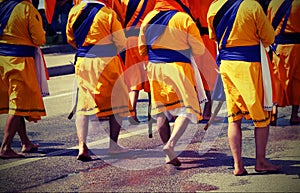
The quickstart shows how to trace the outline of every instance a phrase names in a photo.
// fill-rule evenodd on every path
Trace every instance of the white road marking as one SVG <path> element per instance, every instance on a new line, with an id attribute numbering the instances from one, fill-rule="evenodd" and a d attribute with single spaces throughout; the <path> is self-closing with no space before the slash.
<path id="1" fill-rule="evenodd" d="M 67 92 L 69 93 L 58 94 L 60 95 L 56 95 L 50 96 L 52 95 L 45 97 L 43 97 L 43 100 L 47 100 L 57 98 L 68 96 L 73 94 L 75 92 Z"/>

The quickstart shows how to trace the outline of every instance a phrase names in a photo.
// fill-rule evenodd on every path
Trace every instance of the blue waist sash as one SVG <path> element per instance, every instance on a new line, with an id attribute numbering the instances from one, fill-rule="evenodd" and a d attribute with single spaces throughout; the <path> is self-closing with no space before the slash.
<path id="1" fill-rule="evenodd" d="M 300 33 L 282 33 L 284 34 L 280 34 L 275 37 L 275 43 L 278 44 L 300 44 Z"/>
<path id="2" fill-rule="evenodd" d="M 95 58 L 98 57 L 112 57 L 117 55 L 117 49 L 115 45 L 113 44 L 108 44 L 104 45 L 94 45 L 79 47 L 76 56 L 79 57 Z"/>
<path id="3" fill-rule="evenodd" d="M 250 62 L 259 62 L 261 61 L 260 54 L 260 47 L 259 45 L 256 45 L 252 46 L 241 46 L 224 48 L 220 50 L 219 55 L 220 59 L 223 60 L 234 60 Z"/>
<path id="4" fill-rule="evenodd" d="M 24 45 L 4 44 L 2 42 L 0 45 L 0 55 L 2 56 L 6 56 L 23 57 L 34 57 L 35 55 L 35 51 L 36 47 L 32 46 Z"/>
<path id="5" fill-rule="evenodd" d="M 190 53 L 191 53 L 190 49 L 184 50 L 179 50 L 161 49 L 149 49 L 148 56 L 149 61 L 155 63 L 165 62 L 167 63 L 176 62 L 180 62 L 191 63 L 190 58 Z"/>
<path id="6" fill-rule="evenodd" d="M 285 0 L 278 9 L 276 13 L 272 22 L 272 25 L 275 31 L 276 29 L 284 17 L 284 22 L 287 21 L 288 17 L 289 17 L 290 11 L 293 1 L 294 0 Z M 284 32 L 284 29 L 283 30 Z"/>

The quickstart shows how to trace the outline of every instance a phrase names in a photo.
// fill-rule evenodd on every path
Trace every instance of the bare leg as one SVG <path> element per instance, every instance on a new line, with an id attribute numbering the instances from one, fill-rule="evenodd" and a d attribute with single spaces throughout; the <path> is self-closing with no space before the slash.
<path id="1" fill-rule="evenodd" d="M 180 166 L 181 164 L 177 157 L 176 153 L 174 152 L 174 148 L 180 137 L 182 136 L 186 129 L 189 123 L 189 119 L 185 117 L 179 116 L 175 121 L 173 130 L 169 139 L 165 146 L 163 148 L 164 151 L 168 157 L 170 161 L 170 163 L 176 166 Z"/>
<path id="2" fill-rule="evenodd" d="M 299 124 L 300 122 L 300 117 L 298 115 L 299 105 L 292 105 L 292 111 L 290 121 L 291 125 Z"/>
<path id="3" fill-rule="evenodd" d="M 20 124 L 18 128 L 17 127 L 17 132 L 20 137 L 22 145 L 22 150 L 20 150 L 24 153 L 27 153 L 37 151 L 37 150 L 39 146 L 38 144 L 35 144 L 31 142 L 27 135 L 26 128 L 25 120 L 24 117 L 21 117 L 20 122 Z"/>
<path id="4" fill-rule="evenodd" d="M 129 122 L 134 125 L 138 124 L 139 123 L 141 122 L 137 119 L 137 115 L 136 108 L 139 94 L 139 90 L 132 90 L 131 92 L 130 90 L 129 96 L 131 103 L 132 104 L 135 115 L 136 116 L 130 117 L 129 118 Z"/>
<path id="5" fill-rule="evenodd" d="M 79 160 L 83 161 L 87 161 L 91 160 L 91 158 L 88 151 L 89 151 L 88 146 L 87 148 L 86 141 L 88 132 L 89 116 L 85 115 L 77 115 L 76 118 L 76 123 L 77 135 L 79 143 L 79 152 L 77 158 Z"/>
<path id="6" fill-rule="evenodd" d="M 255 171 L 260 172 L 275 172 L 281 169 L 281 166 L 277 166 L 272 164 L 267 161 L 266 156 L 266 149 L 269 133 L 269 127 L 267 126 L 268 127 L 256 128 L 255 129 L 255 134 L 256 152 L 256 160 Z"/>
<path id="7" fill-rule="evenodd" d="M 203 116 L 203 120 L 207 120 L 206 121 L 210 119 L 211 115 L 212 103 L 211 96 L 211 92 L 207 90 L 205 90 L 206 95 L 208 100 L 209 101 L 204 104 Z"/>
<path id="8" fill-rule="evenodd" d="M 148 105 L 148 130 L 149 138 L 152 138 L 153 136 L 152 125 L 155 121 L 151 116 L 151 106 L 152 108 L 151 103 L 151 94 L 152 93 L 148 92 L 148 102 L 149 100 Z"/>
<path id="9" fill-rule="evenodd" d="M 148 98 L 149 102 L 148 107 L 148 121 L 153 121 L 151 115 L 151 94 L 152 93 L 148 92 Z"/>
<path id="10" fill-rule="evenodd" d="M 14 137 L 17 131 L 17 129 L 21 123 L 22 119 L 24 119 L 24 118 L 20 116 L 8 115 L 6 122 L 6 125 L 4 131 L 4 136 L 0 150 L 0 158 L 16 158 L 25 157 L 23 156 L 25 155 L 16 153 L 11 147 L 11 144 Z"/>
<path id="11" fill-rule="evenodd" d="M 128 152 L 128 149 L 122 147 L 118 145 L 118 139 L 121 127 L 120 123 L 121 121 L 121 117 L 118 115 L 112 115 L 109 117 L 110 131 L 110 135 L 109 152 L 111 154 L 115 154 Z"/>
<path id="12" fill-rule="evenodd" d="M 237 120 L 228 124 L 228 137 L 229 143 L 234 161 L 234 170 L 233 174 L 236 175 L 241 175 L 247 170 L 245 170 L 242 158 L 242 137 L 241 124 L 241 120 Z"/>
<path id="13" fill-rule="evenodd" d="M 163 143 L 164 144 L 166 144 L 168 141 L 171 135 L 171 131 L 168 119 L 167 120 L 166 116 L 162 113 L 158 115 L 157 120 L 157 124 L 158 132 Z"/>

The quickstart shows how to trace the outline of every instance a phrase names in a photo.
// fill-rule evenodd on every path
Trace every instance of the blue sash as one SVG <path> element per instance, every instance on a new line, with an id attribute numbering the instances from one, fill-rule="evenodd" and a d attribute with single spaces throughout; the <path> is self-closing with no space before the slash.
<path id="1" fill-rule="evenodd" d="M 8 0 L 10 1 L 5 1 L 0 4 L 0 36 L 2 35 L 3 31 L 6 26 L 12 12 L 16 5 L 22 1 L 23 0 Z"/>
<path id="2" fill-rule="evenodd" d="M 150 49 L 148 53 L 149 62 L 150 61 L 154 63 L 158 63 L 167 62 L 165 63 L 180 62 L 191 63 L 190 58 L 190 53 L 191 53 L 190 49 L 184 50 L 180 50 L 162 49 Z"/>
<path id="3" fill-rule="evenodd" d="M 282 33 L 284 34 L 280 34 L 275 37 L 275 43 L 278 44 L 300 44 L 300 33 Z"/>
<path id="4" fill-rule="evenodd" d="M 85 39 L 90 29 L 90 27 L 93 21 L 95 16 L 97 13 L 104 5 L 100 4 L 94 5 L 88 3 L 82 11 L 82 12 L 90 6 L 94 6 L 93 7 L 89 13 L 87 17 L 74 32 L 74 35 L 76 42 L 78 48 L 81 47 L 84 42 Z"/>
<path id="5" fill-rule="evenodd" d="M 219 50 L 219 54 L 217 57 L 217 63 L 219 67 L 221 63 L 221 60 L 243 60 L 248 58 L 249 52 L 245 54 L 244 51 L 248 49 L 244 47 L 230 48 L 226 48 L 226 43 L 233 26 L 233 24 L 235 20 L 238 9 L 242 1 L 242 0 L 233 1 L 233 0 L 225 3 L 221 9 L 218 11 L 223 13 L 217 13 L 213 23 L 214 23 L 214 27 L 216 32 L 216 37 L 219 45 L 221 40 L 224 33 L 225 33 L 223 40 L 221 43 L 221 50 Z M 220 101 L 224 101 L 226 100 L 223 83 L 220 74 L 219 74 L 217 78 L 216 84 L 214 90 L 212 94 L 212 100 Z M 259 51 L 259 46 L 258 48 L 258 53 Z"/>
<path id="6" fill-rule="evenodd" d="M 139 34 L 139 29 L 134 29 L 134 28 L 137 24 L 140 19 L 144 13 L 147 6 L 148 0 L 144 0 L 142 7 L 138 15 L 135 19 L 133 23 L 130 27 L 130 29 L 126 29 L 125 33 L 126 37 L 134 36 L 138 36 Z M 140 1 L 134 0 L 129 0 L 128 6 L 125 19 L 124 27 L 126 28 L 126 27 L 128 23 L 132 17 L 137 8 L 138 5 Z"/>
<path id="7" fill-rule="evenodd" d="M 79 47 L 77 53 L 77 57 L 85 57 L 89 58 L 102 57 L 112 57 L 117 55 L 117 49 L 115 45 L 113 44 L 108 44 L 104 45 L 95 45 L 85 46 Z"/>
<path id="8" fill-rule="evenodd" d="M 221 40 L 224 33 L 225 33 L 223 40 L 221 44 L 221 49 L 226 47 L 227 40 L 232 29 L 236 16 L 238 9 L 240 5 L 243 0 L 237 0 L 237 1 L 233 3 L 233 4 L 226 12 L 215 30 L 216 31 L 216 35 L 217 41 L 219 44 Z"/>
<path id="9" fill-rule="evenodd" d="M 220 59 L 223 60 L 243 61 L 250 62 L 259 62 L 261 61 L 260 54 L 260 47 L 259 45 L 255 45 L 253 46 L 246 46 L 230 47 L 224 48 L 220 50 L 219 55 Z"/>
<path id="10" fill-rule="evenodd" d="M 280 44 L 300 44 L 300 33 L 284 33 L 284 31 L 286 27 L 288 19 L 289 18 L 293 0 L 285 0 L 279 8 L 275 15 L 275 16 L 273 20 L 272 25 L 274 29 L 275 30 L 278 26 L 284 16 L 284 20 L 281 29 L 280 33 L 275 37 L 275 45 L 273 45 L 273 48 L 276 50 L 277 45 Z"/>
<path id="11" fill-rule="evenodd" d="M 145 33 L 146 41 L 146 42 L 148 46 L 148 55 L 149 61 L 153 62 L 154 63 L 165 62 L 169 63 L 170 62 L 185 62 L 190 63 L 190 50 L 181 50 L 159 49 L 152 49 L 152 45 L 157 38 L 163 33 L 167 26 L 170 20 L 178 11 L 174 10 L 169 10 L 171 11 L 162 11 L 153 17 L 149 23 Z"/>
<path id="12" fill-rule="evenodd" d="M 35 57 L 35 51 L 36 47 L 32 46 L 24 45 L 6 44 L 0 43 L 0 56 L 5 56 L 22 57 Z"/>
<path id="13" fill-rule="evenodd" d="M 293 1 L 291 0 L 285 0 L 281 5 L 276 13 L 272 22 L 272 25 L 275 31 L 276 29 L 284 16 L 285 15 L 289 15 L 288 10 L 290 10 L 291 6 Z"/>

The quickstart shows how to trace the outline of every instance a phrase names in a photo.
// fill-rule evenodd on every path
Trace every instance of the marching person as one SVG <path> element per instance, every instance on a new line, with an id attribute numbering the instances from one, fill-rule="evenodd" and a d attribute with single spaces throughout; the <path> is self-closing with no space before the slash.
<path id="1" fill-rule="evenodd" d="M 181 1 L 175 0 L 157 0 L 154 9 L 145 18 L 142 24 L 139 37 L 139 51 L 141 55 L 148 56 L 149 62 L 147 66 L 147 72 L 150 85 L 151 97 L 151 116 L 157 120 L 157 125 L 159 134 L 164 145 L 163 149 L 166 154 L 166 163 L 176 166 L 182 165 L 174 150 L 175 145 L 186 129 L 190 121 L 196 123 L 202 119 L 202 115 L 195 87 L 196 82 L 194 74 L 194 70 L 191 64 L 190 55 L 201 55 L 204 51 L 203 43 L 198 30 L 196 24 L 187 12 L 187 7 Z M 169 121 L 174 115 L 176 117 L 173 130 L 170 129 Z"/>
<path id="2" fill-rule="evenodd" d="M 138 49 L 138 37 L 140 29 L 139 29 L 142 22 L 145 16 L 153 9 L 155 4 L 155 0 L 143 0 L 139 1 L 133 0 L 122 0 L 121 3 L 123 10 L 124 15 L 123 16 L 124 23 L 123 25 L 127 39 L 127 43 L 125 57 L 125 76 L 126 82 L 130 89 L 129 97 L 135 113 L 135 116 L 129 118 L 129 122 L 132 124 L 139 124 L 140 122 L 137 117 L 136 108 L 140 90 L 143 90 L 148 93 L 150 99 L 150 91 L 149 84 L 145 70 L 146 64 L 147 66 L 148 58 L 139 54 Z"/>
<path id="3" fill-rule="evenodd" d="M 271 164 L 266 158 L 266 148 L 268 139 L 271 114 L 269 110 L 264 109 L 263 98 L 264 93 L 269 92 L 268 90 L 263 90 L 262 70 L 260 54 L 260 40 L 264 47 L 268 47 L 274 40 L 274 31 L 263 10 L 258 2 L 251 0 L 239 0 L 235 1 L 229 0 L 217 0 L 212 3 L 209 9 L 207 18 L 209 25 L 209 32 L 210 38 L 218 42 L 219 54 L 221 62 L 220 71 L 225 90 L 228 113 L 228 137 L 230 146 L 234 161 L 234 169 L 233 174 L 238 176 L 247 174 L 242 158 L 242 132 L 241 127 L 242 119 L 252 119 L 255 127 L 256 160 L 255 171 L 260 172 L 277 172 L 281 167 Z"/>
<path id="4" fill-rule="evenodd" d="M 130 115 L 131 108 L 129 109 L 130 104 L 128 96 L 128 90 L 124 81 L 122 65 L 118 53 L 125 48 L 126 40 L 121 23 L 117 18 L 117 14 L 112 9 L 108 7 L 101 1 L 82 1 L 71 9 L 68 20 L 67 29 L 67 35 L 68 43 L 77 48 L 75 64 L 75 73 L 78 90 L 78 98 L 76 114 L 76 125 L 79 144 L 79 151 L 77 159 L 83 161 L 87 161 L 91 160 L 86 142 L 88 131 L 88 127 L 89 115 L 95 115 L 98 117 L 109 117 L 110 133 L 110 140 L 108 153 L 113 154 L 127 152 L 128 150 L 118 145 L 118 138 L 121 126 L 122 117 Z M 118 93 L 114 92 L 116 89 Z"/>
<path id="5" fill-rule="evenodd" d="M 268 17 L 270 22 L 272 22 L 273 27 L 276 32 L 275 43 L 275 47 L 277 54 L 273 54 L 274 75 L 275 91 L 277 102 L 277 106 L 274 110 L 274 120 L 273 125 L 276 125 L 277 117 L 277 107 L 293 106 L 290 119 L 290 125 L 296 125 L 300 124 L 300 118 L 298 114 L 300 102 L 300 94 L 299 90 L 300 84 L 300 54 L 300 25 L 299 21 L 300 13 L 300 2 L 291 0 L 287 1 L 281 0 L 272 0 L 269 5 L 268 12 Z"/>
<path id="6" fill-rule="evenodd" d="M 29 0 L 18 0 L 13 1 L 9 0 L 0 1 L 0 61 L 0 114 L 8 114 L 4 131 L 4 136 L 0 150 L 0 158 L 17 158 L 24 157 L 23 153 L 37 151 L 38 145 L 31 142 L 28 137 L 26 131 L 26 124 L 24 120 L 36 122 L 46 115 L 45 109 L 36 71 L 35 62 L 34 58 L 37 47 L 43 45 L 46 41 L 42 23 L 42 19 L 39 13 Z M 22 145 L 22 153 L 17 153 L 10 147 L 16 132 L 19 134 Z"/>

